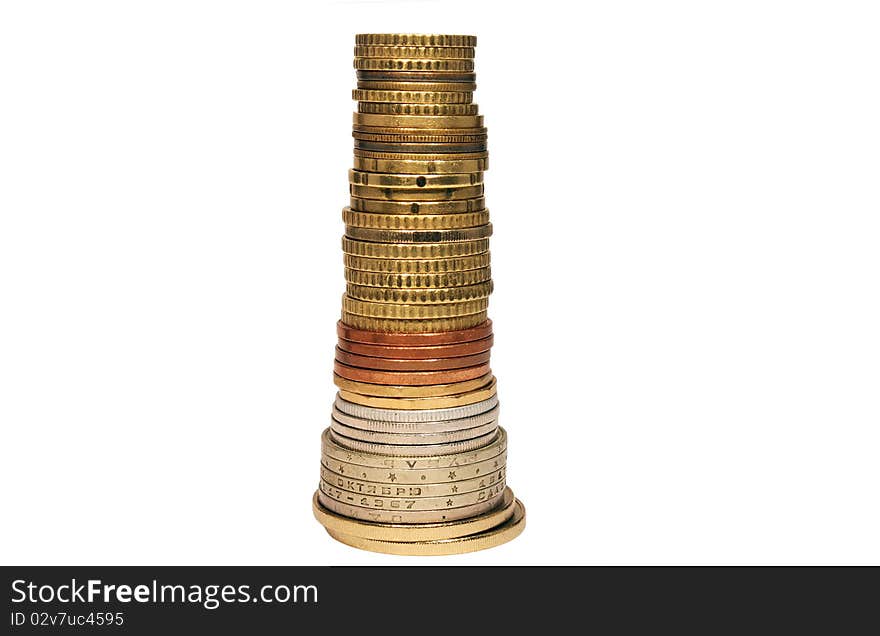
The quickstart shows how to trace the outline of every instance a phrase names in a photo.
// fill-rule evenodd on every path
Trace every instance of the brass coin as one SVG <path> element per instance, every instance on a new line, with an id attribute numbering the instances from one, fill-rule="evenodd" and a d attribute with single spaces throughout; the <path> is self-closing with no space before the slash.
<path id="1" fill-rule="evenodd" d="M 469 186 L 428 189 L 422 188 L 417 189 L 364 186 L 350 184 L 350 195 L 362 198 L 379 200 L 416 201 L 457 200 L 482 197 L 484 189 L 483 184 Z"/>
<path id="2" fill-rule="evenodd" d="M 444 90 L 440 91 L 419 89 L 413 90 L 374 90 L 352 89 L 352 100 L 367 102 L 398 103 L 447 104 L 462 104 L 471 103 L 473 99 L 473 94 L 471 90 L 459 91 Z"/>
<path id="3" fill-rule="evenodd" d="M 365 113 L 399 115 L 436 116 L 459 115 L 476 115 L 480 112 L 478 105 L 473 103 L 444 103 L 438 104 L 365 102 L 358 102 L 358 113 Z"/>
<path id="4" fill-rule="evenodd" d="M 464 406 L 486 400 L 496 395 L 496 384 L 494 379 L 485 387 L 471 391 L 454 395 L 411 398 L 405 397 L 394 397 L 376 396 L 340 389 L 339 394 L 340 398 L 352 403 L 375 408 L 402 410 L 416 410 L 450 408 Z"/>
<path id="5" fill-rule="evenodd" d="M 477 88 L 477 84 L 473 82 L 458 82 L 442 81 L 438 82 L 420 81 L 402 81 L 392 80 L 390 81 L 357 81 L 357 90 L 373 91 L 406 92 L 425 92 L 429 93 L 444 92 L 473 93 Z M 393 101 L 391 100 L 367 100 L 371 101 Z M 417 100 L 399 100 L 403 101 L 419 101 Z M 358 97 L 353 99 L 362 99 Z"/>
<path id="6" fill-rule="evenodd" d="M 346 226 L 345 235 L 353 239 L 381 243 L 438 243 L 467 241 L 491 237 L 492 231 L 492 223 L 488 223 L 475 227 L 444 230 L 389 230 Z"/>
<path id="7" fill-rule="evenodd" d="M 524 531 L 526 523 L 525 506 L 517 498 L 513 506 L 513 514 L 508 520 L 493 528 L 465 536 L 431 541 L 409 540 L 409 535 L 404 531 L 398 531 L 399 540 L 377 540 L 355 535 L 344 534 L 335 530 L 326 529 L 329 535 L 342 543 L 359 549 L 381 553 L 405 556 L 439 556 L 469 553 L 499 546 L 516 538 Z"/>
<path id="8" fill-rule="evenodd" d="M 356 57 L 353 64 L 355 69 L 369 71 L 400 71 L 433 72 L 468 73 L 474 70 L 474 59 L 464 59 L 390 58 Z"/>
<path id="9" fill-rule="evenodd" d="M 443 318 L 424 320 L 390 319 L 376 318 L 354 314 L 343 311 L 341 318 L 346 325 L 362 330 L 369 330 L 382 333 L 405 334 L 419 334 L 463 330 L 471 328 L 486 321 L 487 317 L 486 311 L 471 315 L 451 318 Z"/>
<path id="10" fill-rule="evenodd" d="M 385 273 L 346 269 L 345 278 L 348 283 L 363 286 L 385 288 L 412 289 L 443 288 L 462 286 L 468 286 L 491 280 L 491 270 L 488 266 L 484 268 L 445 273 L 417 274 Z"/>
<path id="11" fill-rule="evenodd" d="M 394 152 L 373 151 L 354 148 L 353 153 L 354 157 L 359 157 L 371 159 L 394 160 L 399 161 L 454 161 L 463 160 L 488 159 L 488 151 L 468 152 L 452 152 L 440 153 L 436 152 L 426 153 L 416 153 Z"/>
<path id="12" fill-rule="evenodd" d="M 316 518 L 331 534 L 335 533 L 348 537 L 355 537 L 362 540 L 373 540 L 386 541 L 390 540 L 415 542 L 441 540 L 473 535 L 500 526 L 512 517 L 517 503 L 509 487 L 502 496 L 502 502 L 498 508 L 478 516 L 460 521 L 436 524 L 405 525 L 401 524 L 381 524 L 357 521 L 334 513 L 322 507 L 316 493 L 313 499 L 313 512 Z"/>
<path id="13" fill-rule="evenodd" d="M 375 302 L 364 301 L 352 298 L 344 294 L 342 298 L 343 311 L 352 314 L 374 318 L 389 319 L 420 320 L 457 317 L 478 314 L 487 310 L 488 306 L 488 297 L 464 301 L 438 304 L 414 304 Z"/>
<path id="14" fill-rule="evenodd" d="M 444 510 L 430 511 L 398 510 L 387 510 L 362 507 L 346 502 L 339 501 L 319 490 L 318 499 L 323 506 L 339 514 L 366 521 L 385 523 L 435 523 L 463 519 L 487 512 L 497 507 L 500 500 L 500 494 L 479 503 Z"/>
<path id="15" fill-rule="evenodd" d="M 355 197 L 351 197 L 350 206 L 353 211 L 385 214 L 404 215 L 428 215 L 451 214 L 480 211 L 485 210 L 485 198 L 479 197 L 470 199 L 449 201 L 433 201 L 429 202 L 417 201 L 407 202 L 374 200 Z"/>
<path id="16" fill-rule="evenodd" d="M 483 115 L 437 116 L 389 115 L 358 113 L 353 113 L 353 124 L 356 125 L 429 129 L 466 128 L 476 128 L 484 126 Z"/>
<path id="17" fill-rule="evenodd" d="M 423 154 L 452 155 L 487 152 L 487 142 L 482 142 L 463 144 L 441 143 L 392 143 L 355 140 L 353 144 L 354 149 L 358 151 L 381 152 L 400 154 Z"/>
<path id="18" fill-rule="evenodd" d="M 470 35 L 428 34 L 417 34 L 389 33 L 387 34 L 356 34 L 355 39 L 356 45 L 371 46 L 418 46 L 441 47 L 475 47 L 477 43 L 477 37 Z"/>
<path id="19" fill-rule="evenodd" d="M 420 134 L 416 133 L 410 134 L 398 134 L 376 133 L 361 132 L 352 130 L 352 138 L 361 141 L 366 141 L 390 143 L 439 143 L 443 144 L 470 143 L 486 142 L 488 138 L 488 134 Z"/>
<path id="20" fill-rule="evenodd" d="M 354 227 L 368 228 L 388 230 L 423 231 L 444 230 L 475 227 L 487 224 L 490 218 L 488 209 L 475 212 L 454 214 L 427 215 L 419 214 L 377 214 L 358 211 L 353 211 L 349 206 L 342 210 L 342 218 L 345 224 Z"/>
<path id="21" fill-rule="evenodd" d="M 347 254 L 343 256 L 344 264 L 348 271 L 355 270 L 359 271 L 410 276 L 417 275 L 442 274 L 489 268 L 492 256 L 487 252 L 470 256 L 458 258 L 419 260 L 403 260 L 388 258 L 368 258 Z"/>
<path id="22" fill-rule="evenodd" d="M 399 510 L 404 511 L 442 511 L 471 505 L 486 501 L 501 495 L 505 486 L 504 482 L 479 490 L 442 497 L 385 497 L 378 495 L 369 495 L 356 493 L 338 488 L 333 484 L 322 479 L 319 484 L 320 491 L 325 495 L 335 500 L 349 505 L 386 512 Z"/>
<path id="23" fill-rule="evenodd" d="M 349 170 L 349 183 L 355 185 L 412 189 L 430 189 L 460 187 L 483 184 L 483 172 L 456 174 L 429 175 L 411 174 L 380 174 L 356 170 Z"/>
<path id="24" fill-rule="evenodd" d="M 412 173 L 435 174 L 473 172 L 488 170 L 488 157 L 480 159 L 422 160 L 397 160 L 366 158 L 354 156 L 354 165 L 355 169 L 389 173 Z M 449 156 L 460 156 L 450 154 Z"/>
<path id="25" fill-rule="evenodd" d="M 419 136 L 424 135 L 444 137 L 466 135 L 471 135 L 488 136 L 488 129 L 485 127 L 463 128 L 435 128 L 428 130 L 421 128 L 416 128 L 377 126 L 353 125 L 352 130 L 352 135 L 363 134 L 401 136 Z"/>
<path id="26" fill-rule="evenodd" d="M 342 242 L 342 249 L 345 254 L 374 258 L 407 259 L 443 259 L 463 257 L 488 252 L 489 246 L 489 239 L 443 243 L 420 243 L 404 244 L 374 243 L 343 237 Z"/>
<path id="27" fill-rule="evenodd" d="M 451 47 L 447 46 L 441 47 L 400 45 L 357 45 L 354 49 L 354 57 L 401 58 L 407 59 L 418 58 L 443 59 L 472 59 L 475 55 L 475 47 Z"/>
<path id="28" fill-rule="evenodd" d="M 490 280 L 470 285 L 455 287 L 429 288 L 408 288 L 364 286 L 350 283 L 346 285 L 346 293 L 348 297 L 368 302 L 380 303 L 427 304 L 458 303 L 487 298 L 493 292 L 493 282 Z"/>
<path id="29" fill-rule="evenodd" d="M 334 373 L 334 384 L 342 391 L 353 392 L 364 396 L 411 399 L 416 398 L 427 398 L 455 396 L 486 388 L 494 383 L 494 379 L 490 372 L 475 378 L 452 382 L 445 384 L 411 385 L 401 385 L 379 384 L 372 382 L 357 381 L 346 378 Z M 480 367 L 480 371 L 485 371 L 484 367 Z"/>
<path id="30" fill-rule="evenodd" d="M 358 70 L 356 74 L 358 82 L 395 82 L 408 83 L 421 82 L 434 84 L 446 82 L 451 84 L 470 83 L 475 83 L 477 75 L 473 72 L 444 72 L 422 71 L 393 71 L 371 70 Z"/>

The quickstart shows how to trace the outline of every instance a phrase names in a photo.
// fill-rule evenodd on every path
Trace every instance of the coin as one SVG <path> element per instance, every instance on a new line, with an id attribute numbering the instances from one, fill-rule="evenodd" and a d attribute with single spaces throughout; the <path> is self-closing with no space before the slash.
<path id="1" fill-rule="evenodd" d="M 464 343 L 429 346 L 402 346 L 366 344 L 339 338 L 338 347 L 342 350 L 358 355 L 396 359 L 433 359 L 454 358 L 488 352 L 493 344 L 493 336 L 491 335 L 485 338 Z"/>
<path id="2" fill-rule="evenodd" d="M 476 83 L 468 81 L 460 82 L 441 81 L 437 82 L 423 81 L 400 81 L 396 80 L 382 81 L 372 81 L 366 80 L 357 82 L 357 90 L 401 92 L 450 92 L 471 93 L 477 89 Z M 352 99 L 361 99 L 359 96 Z M 406 101 L 418 101 L 416 100 L 402 100 Z"/>
<path id="3" fill-rule="evenodd" d="M 356 45 L 369 46 L 419 46 L 442 47 L 475 47 L 477 43 L 477 36 L 467 35 L 427 34 L 356 34 L 355 39 Z"/>
<path id="4" fill-rule="evenodd" d="M 336 361 L 334 365 L 334 372 L 341 377 L 353 381 L 385 386 L 407 387 L 438 386 L 450 386 L 462 382 L 479 378 L 483 378 L 491 372 L 488 362 L 470 367 L 427 371 L 393 371 L 379 370 L 349 366 Z M 460 391 L 451 391 L 455 393 Z"/>
<path id="5" fill-rule="evenodd" d="M 350 197 L 350 206 L 353 211 L 398 215 L 415 214 L 433 215 L 442 214 L 456 214 L 466 212 L 476 212 L 485 210 L 485 199 L 481 197 L 469 199 L 450 201 L 432 201 L 428 202 L 420 201 L 407 202 L 374 200 L 355 197 Z"/>
<path id="6" fill-rule="evenodd" d="M 384 82 L 389 81 L 410 83 L 414 82 L 437 83 L 447 82 L 451 84 L 472 83 L 476 82 L 476 74 L 472 72 L 444 72 L 422 71 L 395 71 L 373 70 L 357 70 L 356 74 L 358 82 Z"/>
<path id="7" fill-rule="evenodd" d="M 382 384 L 361 380 L 353 380 L 334 373 L 334 382 L 340 390 L 356 393 L 362 396 L 401 398 L 411 399 L 419 398 L 454 396 L 491 386 L 495 378 L 485 369 L 481 375 L 466 379 L 458 380 L 451 380 L 446 383 L 436 383 L 426 385 Z"/>
<path id="8" fill-rule="evenodd" d="M 470 315 L 451 318 L 427 319 L 423 320 L 391 319 L 376 318 L 354 314 L 344 311 L 341 317 L 343 322 L 355 328 L 385 333 L 398 333 L 411 334 L 428 333 L 440 331 L 447 331 L 464 330 L 481 323 L 487 319 L 487 312 L 485 311 Z"/>
<path id="9" fill-rule="evenodd" d="M 413 410 L 436 409 L 463 406 L 483 401 L 496 394 L 496 386 L 494 378 L 492 382 L 485 387 L 462 393 L 445 396 L 411 398 L 407 397 L 389 397 L 368 395 L 361 392 L 350 391 L 340 388 L 339 395 L 343 400 L 366 406 L 388 409 Z"/>
<path id="10" fill-rule="evenodd" d="M 473 439 L 489 434 L 497 428 L 497 422 L 492 422 L 470 429 L 462 429 L 446 431 L 425 433 L 391 433 L 371 431 L 348 426 L 334 419 L 331 423 L 331 429 L 338 435 L 365 443 L 395 446 L 402 445 L 424 446 L 445 444 Z"/>
<path id="11" fill-rule="evenodd" d="M 390 58 L 356 57 L 353 64 L 354 69 L 368 71 L 411 71 L 439 73 L 443 72 L 460 73 L 466 73 L 474 71 L 474 61 L 470 59 L 464 59 Z"/>
<path id="12" fill-rule="evenodd" d="M 358 519 L 387 523 L 433 523 L 458 520 L 486 512 L 496 508 L 501 496 L 495 496 L 485 501 L 460 507 L 434 511 L 392 510 L 385 510 L 361 507 L 347 502 L 338 501 L 319 490 L 318 497 L 320 503 L 325 507 L 335 512 Z"/>
<path id="13" fill-rule="evenodd" d="M 441 330 L 437 333 L 421 333 L 417 334 L 395 333 L 380 333 L 370 330 L 362 330 L 351 327 L 341 322 L 337 323 L 337 334 L 339 338 L 361 343 L 391 346 L 432 346 L 465 343 L 483 339 L 492 336 L 492 321 L 487 319 L 484 323 L 476 325 L 466 330 Z"/>
<path id="14" fill-rule="evenodd" d="M 376 408 L 346 401 L 346 400 L 338 395 L 334 403 L 334 407 L 346 414 L 363 419 L 405 423 L 418 423 L 456 420 L 486 413 L 498 406 L 498 397 L 494 394 L 487 399 L 466 405 L 449 408 L 428 409 L 419 411 Z"/>
<path id="15" fill-rule="evenodd" d="M 459 174 L 426 175 L 416 174 L 379 174 L 357 170 L 349 170 L 349 183 L 355 185 L 411 189 L 427 189 L 460 187 L 483 184 L 483 172 L 478 172 Z"/>
<path id="16" fill-rule="evenodd" d="M 378 540 L 356 535 L 350 535 L 327 528 L 328 534 L 336 540 L 355 548 L 394 555 L 409 556 L 437 556 L 467 553 L 496 547 L 512 540 L 519 536 L 525 528 L 526 520 L 525 506 L 517 498 L 512 506 L 513 514 L 506 521 L 492 528 L 469 535 L 445 539 L 420 541 L 416 540 L 405 540 L 408 535 L 404 529 L 397 530 L 398 540 Z"/>
<path id="17" fill-rule="evenodd" d="M 472 505 L 490 500 L 501 495 L 505 486 L 504 482 L 476 491 L 440 497 L 385 497 L 377 495 L 360 494 L 341 489 L 322 479 L 320 483 L 320 489 L 322 493 L 335 500 L 346 504 L 374 510 L 380 510 L 384 512 L 398 511 L 443 511 Z"/>
<path id="18" fill-rule="evenodd" d="M 366 369 L 394 371 L 428 371 L 467 368 L 488 363 L 490 356 L 489 351 L 467 356 L 442 358 L 412 359 L 401 359 L 364 356 L 350 353 L 337 347 L 336 352 L 336 360 L 345 365 Z"/>
<path id="19" fill-rule="evenodd" d="M 438 274 L 467 271 L 475 269 L 485 269 L 489 267 L 491 260 L 490 253 L 486 252 L 470 256 L 457 258 L 420 260 L 416 259 L 401 260 L 384 258 L 370 258 L 344 254 L 344 264 L 348 271 L 355 270 L 378 273 L 412 275 L 425 274 Z"/>
<path id="20" fill-rule="evenodd" d="M 356 417 L 343 412 L 334 404 L 332 415 L 333 420 L 357 429 L 379 433 L 409 434 L 420 433 L 441 433 L 452 432 L 470 429 L 492 423 L 497 423 L 500 410 L 496 402 L 496 406 L 490 410 L 468 417 L 462 417 L 455 419 L 446 419 L 434 421 L 408 422 L 381 421 Z M 360 405 L 350 405 L 355 408 Z M 412 413 L 410 410 L 402 413 Z"/>
<path id="21" fill-rule="evenodd" d="M 387 497 L 445 497 L 462 493 L 472 492 L 491 487 L 498 483 L 504 482 L 505 466 L 479 477 L 459 480 L 452 482 L 429 484 L 425 483 L 415 484 L 401 484 L 390 482 L 373 482 L 353 477 L 340 475 L 322 465 L 320 470 L 321 478 L 335 487 L 345 491 L 361 495 L 375 495 Z"/>
<path id="22" fill-rule="evenodd" d="M 354 49 L 354 57 L 399 58 L 420 58 L 443 59 L 469 59 L 475 56 L 475 47 L 454 47 L 446 46 L 442 47 L 399 45 L 356 45 Z"/>
<path id="23" fill-rule="evenodd" d="M 352 94 L 352 100 L 368 102 L 395 103 L 451 104 L 459 104 L 472 103 L 473 97 L 472 89 L 467 89 L 463 91 L 437 90 L 425 90 L 421 87 L 414 90 L 375 90 L 353 89 Z"/>
<path id="24" fill-rule="evenodd" d="M 429 189 L 418 189 L 383 187 L 366 186 L 350 184 L 349 189 L 352 196 L 369 199 L 401 201 L 438 201 L 467 199 L 482 196 L 484 188 L 482 184 L 470 186 Z"/>
<path id="25" fill-rule="evenodd" d="M 430 304 L 375 302 L 364 301 L 356 299 L 344 294 L 342 299 L 343 311 L 362 316 L 387 319 L 395 319 L 418 320 L 457 317 L 476 314 L 486 311 L 488 304 L 488 298 L 484 297 L 465 301 Z"/>
<path id="26" fill-rule="evenodd" d="M 429 115 L 434 116 L 457 115 L 476 115 L 480 112 L 478 105 L 472 103 L 440 104 L 362 102 L 358 103 L 358 113 L 365 113 L 401 115 Z"/>
<path id="27" fill-rule="evenodd" d="M 422 260 L 429 259 L 443 259 L 463 257 L 487 252 L 489 245 L 488 239 L 442 243 L 403 243 L 399 244 L 385 243 L 376 243 L 343 237 L 342 242 L 343 253 L 373 258 L 412 259 Z"/>
<path id="28" fill-rule="evenodd" d="M 440 466 L 438 461 L 434 467 L 419 466 L 414 468 L 409 468 L 408 464 L 416 464 L 420 463 L 410 458 L 390 458 L 391 465 L 369 466 L 353 463 L 343 458 L 333 457 L 322 452 L 320 464 L 337 474 L 350 476 L 370 481 L 409 485 L 437 483 L 448 483 L 453 484 L 459 481 L 479 478 L 506 467 L 506 449 L 498 450 L 490 456 L 469 462 L 459 457 L 453 466 Z"/>
<path id="29" fill-rule="evenodd" d="M 465 536 L 471 536 L 499 526 L 508 521 L 513 515 L 517 501 L 508 487 L 502 495 L 502 503 L 494 510 L 471 518 L 453 522 L 411 525 L 364 522 L 348 518 L 329 511 L 321 506 L 316 493 L 313 499 L 313 512 L 316 518 L 331 534 L 335 533 L 345 537 L 350 537 L 354 540 L 371 540 L 386 541 L 390 539 L 399 541 L 404 537 L 411 542 L 436 541 Z"/>
<path id="30" fill-rule="evenodd" d="M 349 207 L 345 207 L 342 214 L 343 222 L 348 226 L 389 230 L 442 230 L 474 227 L 487 224 L 489 220 L 489 213 L 487 209 L 475 212 L 444 215 L 396 214 L 378 214 L 354 211 Z"/>
<path id="31" fill-rule="evenodd" d="M 478 159 L 458 159 L 446 161 L 424 160 L 395 160 L 354 157 L 354 167 L 361 170 L 372 170 L 378 172 L 435 173 L 450 173 L 480 171 L 488 169 L 488 158 Z"/>
<path id="32" fill-rule="evenodd" d="M 468 128 L 477 128 L 483 126 L 483 115 L 437 116 L 390 115 L 358 113 L 353 113 L 353 121 L 354 125 L 377 126 L 384 126 L 425 129 Z"/>
<path id="33" fill-rule="evenodd" d="M 348 297 L 368 302 L 412 304 L 429 304 L 456 303 L 487 298 L 493 290 L 492 280 L 482 282 L 464 286 L 436 288 L 411 288 L 362 286 L 349 283 L 346 287 L 346 293 Z"/>
<path id="34" fill-rule="evenodd" d="M 357 285 L 385 288 L 414 289 L 421 288 L 443 288 L 473 285 L 491 280 L 491 270 L 488 266 L 483 268 L 444 273 L 416 274 L 384 273 L 357 270 L 348 268 L 345 271 L 345 278 L 347 282 Z"/>
<path id="35" fill-rule="evenodd" d="M 409 152 L 390 152 L 366 150 L 358 148 L 353 148 L 353 157 L 367 159 L 374 159 L 390 161 L 438 162 L 443 161 L 484 160 L 488 159 L 488 151 L 468 152 L 448 152 L 444 153 L 438 152 L 421 153 Z"/>
<path id="36" fill-rule="evenodd" d="M 395 137 L 409 137 L 432 136 L 445 137 L 472 136 L 487 137 L 489 130 L 485 127 L 463 128 L 433 128 L 427 130 L 423 128 L 410 128 L 394 126 L 390 127 L 384 126 L 353 125 L 352 129 L 352 133 L 354 137 L 364 134 L 369 135 L 385 135 Z"/>
<path id="37" fill-rule="evenodd" d="M 402 244 L 407 243 L 440 243 L 470 241 L 491 237 L 493 228 L 491 222 L 476 227 L 462 228 L 443 230 L 390 230 L 371 228 L 365 228 L 347 225 L 345 231 L 346 236 L 352 239 L 378 243 Z"/>
<path id="38" fill-rule="evenodd" d="M 361 151 L 400 154 L 427 154 L 447 157 L 451 160 L 456 160 L 456 155 L 472 153 L 484 153 L 488 150 L 486 140 L 469 143 L 438 142 L 434 143 L 409 143 L 404 140 L 392 142 L 376 142 L 355 139 L 354 148 L 357 153 Z"/>
<path id="39" fill-rule="evenodd" d="M 386 444 L 374 444 L 346 437 L 338 434 L 331 427 L 330 434 L 331 438 L 340 446 L 347 449 L 363 452 L 382 454 L 393 454 L 398 457 L 424 457 L 433 453 L 447 455 L 465 453 L 477 450 L 490 443 L 497 437 L 497 426 L 492 432 L 473 439 L 442 444 L 414 445 L 402 445 L 390 447 Z"/>
<path id="40" fill-rule="evenodd" d="M 448 134 L 446 132 L 433 130 L 420 132 L 416 131 L 408 134 L 392 133 L 362 132 L 355 130 L 351 131 L 354 140 L 390 143 L 424 143 L 447 144 L 460 144 L 485 142 L 489 139 L 487 134 L 470 133 L 465 129 L 460 129 L 460 132 Z"/>

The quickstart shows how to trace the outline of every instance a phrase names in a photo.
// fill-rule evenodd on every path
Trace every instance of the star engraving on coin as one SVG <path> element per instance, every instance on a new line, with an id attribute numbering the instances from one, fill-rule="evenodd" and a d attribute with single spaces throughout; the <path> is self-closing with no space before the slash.
<path id="1" fill-rule="evenodd" d="M 456 477 L 456 473 L 455 471 L 451 471 L 450 473 L 449 471 L 448 478 L 451 479 L 455 479 Z"/>
<path id="2" fill-rule="evenodd" d="M 397 478 L 395 473 L 389 473 L 388 479 L 392 482 L 396 481 Z"/>

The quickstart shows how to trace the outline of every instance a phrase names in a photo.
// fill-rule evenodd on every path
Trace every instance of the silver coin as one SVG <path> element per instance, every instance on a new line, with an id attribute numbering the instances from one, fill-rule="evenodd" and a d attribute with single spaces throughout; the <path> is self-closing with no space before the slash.
<path id="1" fill-rule="evenodd" d="M 447 420 L 453 420 L 477 415 L 493 409 L 498 403 L 497 394 L 485 400 L 464 406 L 439 409 L 406 410 L 402 409 L 385 409 L 365 406 L 346 401 L 337 395 L 334 405 L 342 412 L 358 418 L 386 422 L 433 422 Z"/>
<path id="2" fill-rule="evenodd" d="M 342 412 L 334 404 L 332 416 L 335 420 L 347 426 L 378 433 L 401 434 L 416 434 L 449 432 L 477 427 L 492 422 L 498 422 L 500 406 L 496 406 L 488 411 L 474 416 L 459 418 L 452 420 L 446 420 L 423 422 L 389 422 L 356 417 Z"/>
<path id="3" fill-rule="evenodd" d="M 395 445 L 365 442 L 344 436 L 330 429 L 330 439 L 343 448 L 355 451 L 380 455 L 388 455 L 398 457 L 423 457 L 441 455 L 450 455 L 469 452 L 487 446 L 497 439 L 497 427 L 492 432 L 469 440 L 440 444 L 416 445 Z"/>
<path id="4" fill-rule="evenodd" d="M 426 433 L 388 433 L 365 430 L 348 426 L 332 418 L 331 429 L 344 437 L 374 444 L 405 445 L 437 445 L 470 440 L 494 432 L 497 427 L 497 421 L 491 421 L 485 424 L 471 428 L 440 432 Z"/>

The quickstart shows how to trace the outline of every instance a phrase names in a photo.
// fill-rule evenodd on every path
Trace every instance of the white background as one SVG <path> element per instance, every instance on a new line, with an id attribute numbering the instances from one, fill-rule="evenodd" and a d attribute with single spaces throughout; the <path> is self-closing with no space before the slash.
<path id="1" fill-rule="evenodd" d="M 0 484 L 0 562 L 7 564 L 681 564 L 880 563 L 880 249 L 880 15 L 872 2 L 444 2 L 4 2 L 0 7 Z M 489 128 L 492 163 L 486 191 L 494 222 L 492 316 L 497 330 L 493 361 L 510 441 L 509 481 L 528 509 L 528 528 L 514 543 L 486 552 L 443 559 L 411 559 L 360 552 L 332 541 L 311 515 L 310 502 L 318 477 L 320 431 L 328 424 L 332 396 L 331 366 L 343 279 L 339 243 L 351 156 L 352 35 L 372 31 L 477 33 L 478 101 Z"/>

